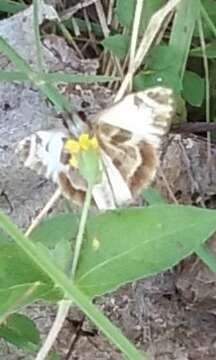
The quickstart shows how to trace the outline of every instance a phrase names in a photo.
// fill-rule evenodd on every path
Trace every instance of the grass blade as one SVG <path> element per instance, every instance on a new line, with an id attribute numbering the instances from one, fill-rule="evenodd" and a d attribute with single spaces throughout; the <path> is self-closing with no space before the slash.
<path id="1" fill-rule="evenodd" d="M 175 60 L 175 65 L 178 72 L 181 78 L 183 77 L 190 49 L 195 25 L 200 15 L 201 7 L 200 0 L 182 0 L 179 5 L 175 16 L 170 37 L 170 46 L 172 46 L 175 51 L 176 55 Z"/>
<path id="2" fill-rule="evenodd" d="M 28 81 L 29 79 L 29 78 L 25 72 L 11 71 L 6 71 L 0 70 L 0 81 Z"/>
<path id="3" fill-rule="evenodd" d="M 0 11 L 13 14 L 17 13 L 17 12 L 25 10 L 27 7 L 23 2 L 22 4 L 11 0 L 1 0 L 0 3 Z"/>

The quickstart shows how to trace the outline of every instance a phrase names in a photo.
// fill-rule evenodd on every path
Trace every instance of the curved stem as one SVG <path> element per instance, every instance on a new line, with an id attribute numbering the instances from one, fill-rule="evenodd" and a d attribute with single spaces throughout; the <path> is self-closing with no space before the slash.
<path id="1" fill-rule="evenodd" d="M 59 304 L 56 316 L 48 335 L 43 345 L 40 349 L 35 359 L 36 360 L 45 360 L 54 343 L 63 325 L 65 318 L 66 318 L 69 311 L 71 305 L 71 301 L 69 300 L 62 300 Z"/>

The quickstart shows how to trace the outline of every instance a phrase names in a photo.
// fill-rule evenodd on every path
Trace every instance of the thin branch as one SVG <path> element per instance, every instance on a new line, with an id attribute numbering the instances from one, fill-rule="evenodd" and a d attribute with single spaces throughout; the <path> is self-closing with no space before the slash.
<path id="1" fill-rule="evenodd" d="M 30 234 L 33 230 L 47 214 L 48 212 L 53 206 L 60 197 L 62 193 L 59 187 L 52 196 L 44 207 L 40 212 L 36 218 L 35 218 L 30 226 L 27 230 L 25 234 L 27 236 L 31 235 Z"/>
<path id="2" fill-rule="evenodd" d="M 113 16 L 113 12 L 115 0 L 110 0 L 109 3 L 109 5 L 107 17 L 107 25 L 110 25 L 112 21 Z"/>
<path id="3" fill-rule="evenodd" d="M 185 122 L 178 125 L 173 125 L 171 128 L 171 132 L 178 133 L 196 133 L 207 132 L 211 132 L 216 131 L 216 123 L 197 122 L 193 123 L 189 123 Z"/>
<path id="4" fill-rule="evenodd" d="M 110 31 L 107 25 L 106 17 L 104 11 L 103 6 L 100 0 L 96 1 L 98 2 L 95 2 L 95 6 L 97 13 L 100 24 L 105 38 L 109 36 Z"/>

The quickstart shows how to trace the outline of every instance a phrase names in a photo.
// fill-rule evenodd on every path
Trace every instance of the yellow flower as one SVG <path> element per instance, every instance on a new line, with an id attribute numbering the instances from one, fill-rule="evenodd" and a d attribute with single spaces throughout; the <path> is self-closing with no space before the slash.
<path id="1" fill-rule="evenodd" d="M 99 146 L 97 138 L 95 137 L 90 138 L 88 133 L 84 133 L 82 134 L 81 134 L 78 140 L 70 139 L 67 140 L 64 146 L 65 150 L 69 152 L 71 155 L 69 162 L 69 164 L 73 167 L 78 168 L 79 166 L 79 157 L 81 154 L 81 152 L 85 152 L 91 149 L 94 150 L 98 150 Z"/>
<path id="2" fill-rule="evenodd" d="M 65 150 L 66 150 L 70 153 L 75 154 L 79 153 L 80 149 L 80 145 L 78 141 L 72 139 L 68 139 L 65 144 L 64 146 Z"/>
<path id="3" fill-rule="evenodd" d="M 79 144 L 81 149 L 84 150 L 88 150 L 90 146 L 89 147 L 90 143 L 89 134 L 86 134 L 84 133 L 80 135 L 79 140 Z"/>

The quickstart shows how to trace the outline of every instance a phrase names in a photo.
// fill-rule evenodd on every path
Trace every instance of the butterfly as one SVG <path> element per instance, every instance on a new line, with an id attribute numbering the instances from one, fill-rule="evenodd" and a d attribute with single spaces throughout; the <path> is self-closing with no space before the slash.
<path id="1" fill-rule="evenodd" d="M 159 151 L 163 138 L 169 130 L 175 110 L 175 105 L 172 90 L 164 87 L 153 87 L 142 91 L 130 94 L 118 102 L 97 114 L 93 122 L 91 131 L 97 139 L 103 164 L 103 172 L 100 182 L 93 187 L 92 193 L 94 202 L 99 209 L 109 209 L 132 203 L 140 193 L 142 189 L 146 188 L 154 179 L 159 162 Z M 68 162 L 68 155 L 65 149 L 65 142 L 74 135 L 65 128 L 37 132 L 25 138 L 18 144 L 17 151 L 21 156 L 24 162 L 24 166 L 34 170 L 39 174 L 51 179 L 59 185 L 64 195 L 68 198 L 79 204 L 83 202 L 87 186 L 86 182 L 77 169 L 70 166 Z"/>

